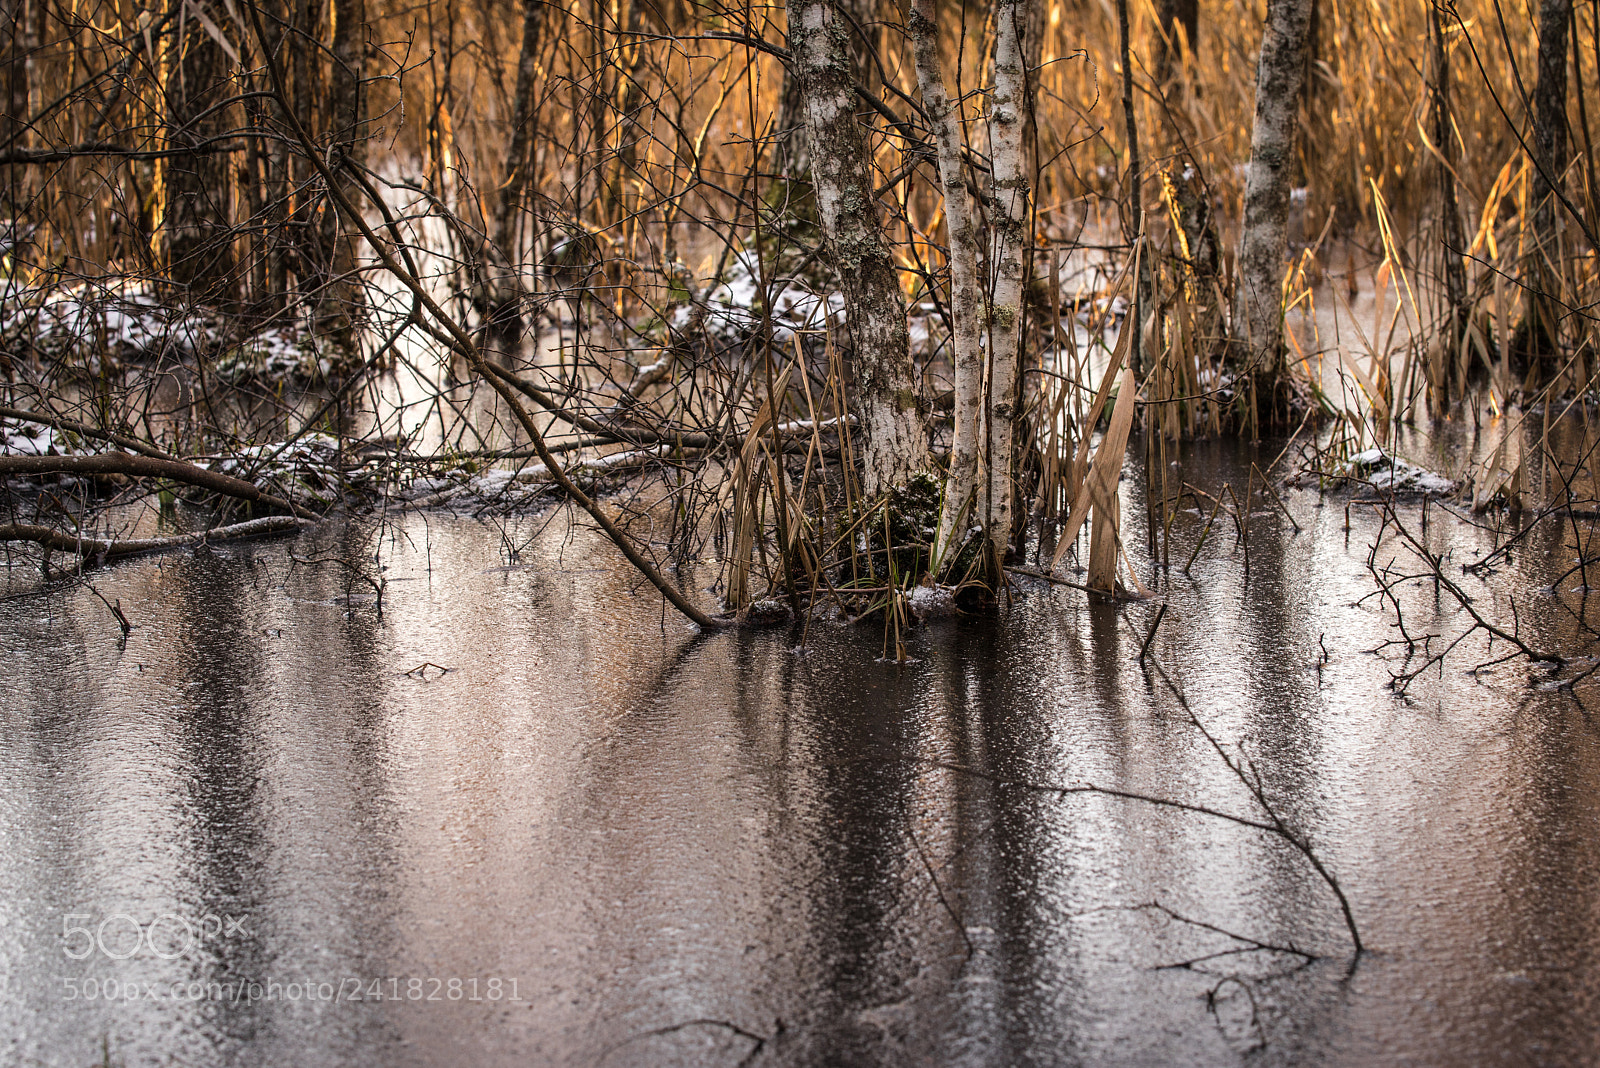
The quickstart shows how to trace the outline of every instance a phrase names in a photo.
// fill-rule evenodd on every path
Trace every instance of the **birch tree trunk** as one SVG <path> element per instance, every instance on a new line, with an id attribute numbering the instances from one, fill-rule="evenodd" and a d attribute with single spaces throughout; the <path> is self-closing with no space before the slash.
<path id="1" fill-rule="evenodd" d="M 1265 32 L 1258 63 L 1255 115 L 1239 257 L 1241 314 L 1248 351 L 1247 371 L 1277 376 L 1286 366 L 1283 336 L 1282 285 L 1287 250 L 1286 227 L 1299 101 L 1303 90 L 1313 0 L 1268 0 Z"/>
<path id="2" fill-rule="evenodd" d="M 1018 400 L 1019 347 L 1024 323 L 1022 296 L 1026 280 L 1024 258 L 1030 240 L 1031 188 L 1023 139 L 1026 105 L 1026 76 L 1023 39 L 1028 17 L 1026 0 L 999 0 L 994 57 L 995 84 L 988 124 L 993 170 L 990 265 L 994 274 L 989 326 L 990 359 L 987 442 L 988 450 L 984 526 L 993 576 L 999 578 L 1010 545 L 1013 488 L 1014 427 Z"/>
<path id="3" fill-rule="evenodd" d="M 962 141 L 957 112 L 949 98 L 943 76 L 934 0 L 912 0 L 907 19 L 919 89 L 934 136 L 949 239 L 949 263 L 951 272 L 954 363 L 954 427 L 950 464 L 933 557 L 936 572 L 943 570 L 964 540 L 977 494 L 979 441 L 983 426 L 982 411 L 984 364 L 982 345 L 983 295 L 978 275 L 978 232 L 974 208 L 962 166 Z"/>
<path id="4" fill-rule="evenodd" d="M 867 142 L 855 115 L 855 77 L 848 50 L 849 31 L 832 0 L 802 0 L 789 8 L 789 40 L 805 99 L 814 188 L 823 227 L 843 289 L 857 385 L 858 415 L 864 434 L 864 488 L 872 495 L 902 484 L 927 465 L 927 439 L 910 351 L 905 302 L 884 228 L 877 213 Z"/>

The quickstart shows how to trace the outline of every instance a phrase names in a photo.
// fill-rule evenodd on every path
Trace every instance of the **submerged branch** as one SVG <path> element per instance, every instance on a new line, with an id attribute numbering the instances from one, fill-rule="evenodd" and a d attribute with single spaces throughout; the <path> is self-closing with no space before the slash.
<path id="1" fill-rule="evenodd" d="M 1268 817 L 1264 821 L 1204 805 L 1088 783 L 1056 784 L 1002 778 L 968 766 L 940 760 L 921 760 L 916 762 L 973 776 L 998 785 L 1008 785 L 1061 797 L 1083 794 L 1094 794 L 1207 816 L 1273 835 L 1286 842 L 1304 857 L 1319 877 L 1327 884 L 1337 900 L 1358 960 L 1365 949 L 1349 902 L 1337 881 L 1318 857 L 1307 839 L 1287 824 L 1267 798 L 1259 776 L 1247 774 L 1242 763 L 1231 758 L 1189 708 L 1187 700 L 1170 680 L 1166 680 L 1183 708 L 1191 724 L 1197 728 L 1244 786 Z"/>
<path id="2" fill-rule="evenodd" d="M 64 533 L 48 527 L 33 524 L 15 523 L 0 525 L 0 541 L 32 541 L 54 551 L 72 552 L 85 557 L 109 558 L 171 549 L 224 540 L 231 540 L 299 530 L 305 521 L 293 516 L 268 516 L 203 531 L 139 539 L 117 539 Z"/>

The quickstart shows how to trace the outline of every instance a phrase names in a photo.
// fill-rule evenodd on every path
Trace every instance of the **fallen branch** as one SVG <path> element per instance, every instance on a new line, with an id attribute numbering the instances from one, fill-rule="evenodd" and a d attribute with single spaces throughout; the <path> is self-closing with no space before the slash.
<path id="1" fill-rule="evenodd" d="M 190 485 L 225 495 L 278 508 L 305 519 L 318 519 L 315 514 L 285 499 L 265 493 L 253 484 L 222 473 L 208 470 L 180 460 L 122 453 L 106 453 L 83 456 L 16 455 L 0 456 L 0 478 L 60 474 L 88 477 L 114 475 L 165 479 Z"/>
<path id="2" fill-rule="evenodd" d="M 574 428 L 595 436 L 597 444 L 624 442 L 637 446 L 661 444 L 687 448 L 714 448 L 727 440 L 726 436 L 698 431 L 683 431 L 648 427 L 635 422 L 609 423 L 564 408 L 559 399 L 523 378 L 492 363 L 484 363 L 485 377 L 492 382 L 510 387 L 535 403 L 548 414 Z M 814 432 L 836 430 L 842 421 L 835 417 L 819 421 L 798 420 L 781 424 L 776 428 L 780 438 L 808 441 Z M 854 422 L 853 416 L 846 416 L 844 422 Z"/>
<path id="3" fill-rule="evenodd" d="M 768 1037 L 757 1034 L 727 1020 L 707 1018 L 697 1018 L 678 1023 L 650 1029 L 629 1036 L 604 1048 L 595 1059 L 596 1064 L 602 1064 L 615 1052 L 633 1043 L 646 1039 L 674 1034 L 690 1028 L 703 1027 L 721 1029 L 752 1043 L 752 1047 L 738 1063 L 738 1068 L 750 1065 L 768 1044 Z"/>
<path id="4" fill-rule="evenodd" d="M 1193 711 L 1182 691 L 1166 674 L 1153 656 L 1150 661 L 1183 709 L 1191 725 L 1197 729 L 1234 775 L 1245 787 L 1273 823 L 1269 830 L 1287 842 L 1301 854 L 1329 888 L 1337 900 L 1355 949 L 1352 968 L 1364 952 L 1364 946 L 1349 902 L 1340 885 L 1313 850 L 1309 840 L 1288 826 L 1266 797 L 1264 784 L 1254 764 L 1245 757 L 1241 746 L 1239 760 L 1232 759 Z M 1246 774 L 1245 767 L 1248 763 L 1250 775 Z"/>
<path id="5" fill-rule="evenodd" d="M 1265 942 L 1180 913 L 1156 900 L 1140 904 L 1101 906 L 1070 915 L 1071 920 L 1090 915 L 1112 912 L 1158 912 L 1173 921 L 1217 934 L 1242 944 L 1241 945 L 1158 966 L 1155 970 L 1183 970 L 1202 971 L 1198 966 L 1218 959 L 1255 953 L 1277 954 L 1300 957 L 1301 963 L 1295 970 L 1320 959 L 1318 955 L 1299 948 L 1292 943 L 1280 944 Z"/>
<path id="6" fill-rule="evenodd" d="M 1145 660 L 1156 633 L 1163 619 L 1168 606 L 1164 601 L 1160 606 L 1153 622 L 1141 645 L 1137 660 L 1141 665 Z"/>
<path id="7" fill-rule="evenodd" d="M 1131 801 L 1207 816 L 1277 836 L 1303 855 L 1316 873 L 1330 888 L 1338 902 L 1358 960 L 1365 950 L 1349 903 L 1340 886 L 1315 853 L 1307 840 L 1286 824 L 1266 798 L 1257 772 L 1254 781 L 1239 763 L 1231 758 L 1188 708 L 1186 699 L 1172 687 L 1191 722 L 1203 735 L 1268 816 L 1265 821 L 1202 805 L 1089 783 L 1055 784 L 1003 778 L 968 766 L 942 760 L 924 759 L 915 762 L 972 776 L 1000 786 L 1011 786 L 1061 797 L 1084 794 L 1091 794 Z"/>
<path id="8" fill-rule="evenodd" d="M 1436 594 L 1441 589 L 1449 594 L 1472 621 L 1472 625 L 1441 652 L 1429 653 L 1426 641 L 1422 642 L 1425 659 L 1420 668 L 1392 676 L 1391 687 L 1403 695 L 1412 681 L 1435 664 L 1442 666 L 1445 657 L 1470 635 L 1480 630 L 1490 635 L 1491 642 L 1497 638 L 1514 648 L 1513 653 L 1478 666 L 1478 670 L 1520 655 L 1533 663 L 1548 663 L 1558 670 L 1567 664 L 1566 658 L 1556 651 L 1536 648 L 1523 641 L 1515 628 L 1509 631 L 1488 620 L 1474 605 L 1472 597 L 1444 571 L 1442 554 L 1433 553 L 1401 520 L 1392 502 L 1385 502 L 1384 527 L 1392 525 L 1409 551 L 1428 568 L 1423 576 L 1408 575 L 1386 584 L 1373 563 L 1378 542 L 1374 542 L 1368 565 L 1381 590 L 1394 605 L 1397 621 L 1409 651 L 1415 653 L 1418 642 L 1405 633 L 1402 605 L 1391 588 L 1408 579 L 1418 577 L 1429 578 L 1434 582 Z M 1515 604 L 1513 600 L 1508 602 L 1515 620 Z"/>
<path id="9" fill-rule="evenodd" d="M 200 532 L 140 539 L 117 539 L 68 534 L 40 525 L 15 523 L 0 525 L 0 541 L 32 541 L 54 551 L 71 552 L 86 557 L 107 558 L 174 549 L 209 542 L 237 539 L 298 530 L 304 521 L 292 516 L 268 516 Z"/>

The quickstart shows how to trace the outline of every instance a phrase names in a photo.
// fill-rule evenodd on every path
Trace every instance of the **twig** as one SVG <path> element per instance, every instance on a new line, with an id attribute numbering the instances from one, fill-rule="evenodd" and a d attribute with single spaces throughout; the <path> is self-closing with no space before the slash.
<path id="1" fill-rule="evenodd" d="M 401 673 L 404 676 L 427 680 L 427 670 L 431 668 L 439 671 L 441 676 L 457 669 L 451 667 L 447 667 L 428 661 Z"/>
<path id="2" fill-rule="evenodd" d="M 967 930 L 964 920 L 949 901 L 925 852 L 915 834 L 911 833 L 909 837 L 929 877 L 939 901 L 955 925 L 966 946 L 968 961 L 975 955 L 975 947 Z"/>
<path id="3" fill-rule="evenodd" d="M 750 1064 L 766 1046 L 768 1038 L 745 1029 L 729 1021 L 709 1018 L 697 1018 L 640 1032 L 604 1048 L 596 1057 L 594 1063 L 598 1065 L 606 1061 L 612 1053 L 630 1044 L 648 1038 L 668 1035 L 693 1027 L 714 1027 L 723 1029 L 752 1043 L 752 1048 L 739 1063 L 741 1067 Z"/>
<path id="4" fill-rule="evenodd" d="M 1160 606 L 1153 622 L 1141 646 L 1137 659 L 1138 663 L 1143 664 L 1145 660 L 1151 644 L 1167 610 L 1168 604 L 1163 602 Z"/>
<path id="5" fill-rule="evenodd" d="M 1045 571 L 1033 568 L 1013 566 L 1006 568 L 1007 573 L 1019 574 L 1075 589 L 1118 601 L 1136 602 L 1139 598 L 1115 590 L 1109 591 L 1092 587 L 1065 579 Z"/>
<path id="6" fill-rule="evenodd" d="M 1255 472 L 1261 474 L 1263 490 L 1270 495 L 1279 508 L 1290 522 L 1296 533 L 1301 532 L 1301 527 L 1289 511 L 1279 495 L 1271 485 L 1265 473 L 1260 471 L 1259 467 L 1253 463 L 1252 467 Z"/>

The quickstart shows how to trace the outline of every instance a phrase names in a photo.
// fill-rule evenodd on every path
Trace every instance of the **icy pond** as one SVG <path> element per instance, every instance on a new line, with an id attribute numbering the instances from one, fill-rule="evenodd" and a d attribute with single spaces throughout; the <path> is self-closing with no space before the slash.
<path id="1" fill-rule="evenodd" d="M 1301 531 L 1263 504 L 1243 540 L 1215 531 L 1187 577 L 1174 564 L 1149 659 L 1137 661 L 1157 604 L 1091 605 L 1081 592 L 1024 578 L 994 620 L 935 620 L 911 632 L 908 665 L 882 661 L 880 628 L 827 623 L 695 636 L 587 528 L 547 514 L 489 524 L 436 513 L 319 528 L 299 537 L 125 560 L 90 577 L 137 625 L 125 642 L 95 594 L 15 570 L 0 605 L 0 1062 L 9 1065 L 893 1065 L 1585 1065 L 1600 1055 L 1600 734 L 1586 682 L 1575 696 L 1516 659 L 1473 674 L 1493 653 L 1476 635 L 1397 698 L 1395 628 L 1366 568 L 1378 513 L 1300 489 L 1284 495 Z M 1482 590 L 1479 611 L 1570 651 L 1583 645 L 1564 605 L 1578 605 L 1561 525 L 1530 532 Z M 1367 950 L 1358 957 L 1329 884 L 1281 837 L 1206 814 L 1112 795 L 1121 790 L 1263 820 L 1259 805 L 1177 703 L 1175 688 L 1224 751 L 1254 763 L 1265 798 L 1307 841 L 1346 894 Z M 1200 445 L 1186 451 L 1184 477 L 1200 485 L 1241 484 L 1274 451 Z M 1409 629 L 1452 638 L 1469 622 L 1429 581 L 1397 585 Z M 1435 511 L 1424 536 L 1456 566 L 1488 552 L 1493 535 Z M 386 570 L 383 611 L 337 567 L 294 561 L 377 547 Z M 1185 554 L 1202 520 L 1178 520 Z"/>

